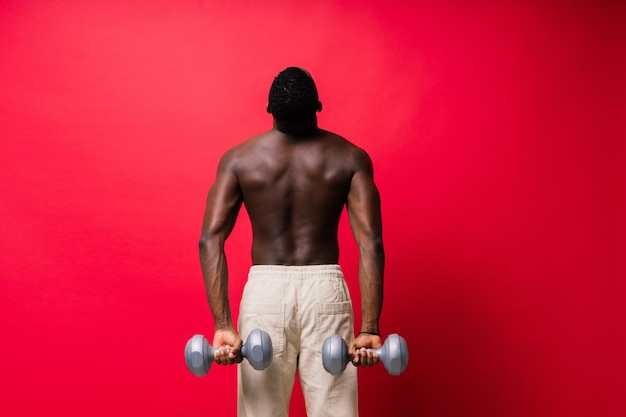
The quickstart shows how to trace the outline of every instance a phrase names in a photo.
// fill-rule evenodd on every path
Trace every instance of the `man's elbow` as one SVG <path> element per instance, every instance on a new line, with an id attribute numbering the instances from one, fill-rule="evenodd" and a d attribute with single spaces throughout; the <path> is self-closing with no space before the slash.
<path id="1" fill-rule="evenodd" d="M 361 250 L 371 256 L 380 257 L 384 257 L 384 246 L 382 236 L 378 235 L 370 235 L 360 243 Z"/>
<path id="2" fill-rule="evenodd" d="M 203 237 L 200 238 L 198 243 L 199 249 L 199 250 L 201 253 L 206 250 L 209 244 L 209 243 L 208 239 L 203 236 Z"/>
<path id="3" fill-rule="evenodd" d="M 221 248 L 223 248 L 223 239 L 217 234 L 208 233 L 204 233 L 200 238 L 198 244 L 200 253 L 211 251 Z"/>

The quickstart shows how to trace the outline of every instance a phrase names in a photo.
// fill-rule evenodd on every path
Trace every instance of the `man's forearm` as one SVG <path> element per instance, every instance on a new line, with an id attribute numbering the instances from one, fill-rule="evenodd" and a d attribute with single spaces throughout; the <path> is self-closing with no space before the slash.
<path id="1" fill-rule="evenodd" d="M 362 315 L 362 319 L 361 332 L 367 332 L 376 334 L 380 334 L 379 325 L 379 321 L 382 309 L 383 297 L 383 288 L 384 266 L 385 259 L 382 241 L 374 241 L 360 247 L 359 280 L 361 293 Z"/>
<path id="2" fill-rule="evenodd" d="M 217 238 L 213 237 L 211 238 L 201 239 L 199 244 L 201 265 L 209 306 L 213 316 L 215 324 L 215 330 L 234 327 L 233 326 L 229 301 L 228 286 L 228 272 L 223 241 Z"/>

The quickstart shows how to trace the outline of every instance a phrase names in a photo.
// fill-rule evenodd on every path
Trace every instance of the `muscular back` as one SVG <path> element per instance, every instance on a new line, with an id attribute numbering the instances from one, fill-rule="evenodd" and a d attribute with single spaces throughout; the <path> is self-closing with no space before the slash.
<path id="1" fill-rule="evenodd" d="M 221 159 L 215 181 L 208 195 L 201 236 L 199 243 L 201 264 L 210 306 L 218 329 L 233 327 L 228 298 L 228 273 L 224 248 L 224 244 L 235 224 L 241 205 L 245 204 L 251 220 L 253 231 L 252 260 L 254 264 L 295 265 L 333 264 L 338 262 L 337 228 L 342 210 L 346 205 L 351 228 L 359 249 L 359 279 L 362 297 L 362 327 L 364 331 L 378 333 L 378 321 L 382 305 L 382 290 L 384 259 L 379 193 L 374 183 L 371 161 L 365 152 L 339 136 L 316 128 L 314 134 L 294 137 L 275 129 L 255 137 L 228 151 Z"/>
<path id="2" fill-rule="evenodd" d="M 369 169 L 369 160 L 364 152 L 341 137 L 320 129 L 313 135 L 305 137 L 293 137 L 273 129 L 251 139 L 227 153 L 224 161 L 236 176 L 243 202 L 250 217 L 253 231 L 252 260 L 254 264 L 274 264 L 297 265 L 337 263 L 339 254 L 337 232 L 340 216 L 347 200 L 353 175 L 361 169 Z"/>

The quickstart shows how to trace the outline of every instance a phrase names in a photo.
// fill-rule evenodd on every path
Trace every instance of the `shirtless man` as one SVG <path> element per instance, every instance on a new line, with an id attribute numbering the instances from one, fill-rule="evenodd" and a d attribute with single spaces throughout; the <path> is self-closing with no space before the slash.
<path id="1" fill-rule="evenodd" d="M 360 366 L 373 366 L 379 359 L 364 348 L 380 348 L 379 319 L 382 307 L 384 258 L 379 195 L 374 183 L 371 160 L 365 152 L 338 135 L 318 128 L 316 113 L 322 109 L 315 84 L 309 73 L 301 68 L 289 67 L 277 75 L 270 89 L 267 111 L 273 115 L 273 129 L 252 138 L 226 152 L 219 163 L 216 179 L 208 195 L 200 242 L 200 258 L 209 304 L 216 325 L 212 346 L 221 347 L 214 357 L 217 364 L 241 363 L 240 347 L 250 331 L 257 327 L 270 333 L 274 348 L 273 365 L 261 372 L 243 364 L 239 368 L 238 416 L 243 417 L 286 417 L 297 368 L 309 417 L 337 416 L 354 417 L 358 415 L 356 368 L 348 367 L 341 376 L 332 376 L 323 369 L 321 355 L 323 339 L 337 332 L 348 341 L 353 364 Z M 242 298 L 237 332 L 232 321 L 228 293 L 228 275 L 224 244 L 233 228 L 242 203 L 246 206 L 253 230 L 252 265 Z M 345 204 L 347 208 L 351 227 L 360 251 L 359 281 L 362 304 L 362 321 L 359 335 L 354 339 L 353 315 L 350 296 L 339 265 L 338 224 Z"/>

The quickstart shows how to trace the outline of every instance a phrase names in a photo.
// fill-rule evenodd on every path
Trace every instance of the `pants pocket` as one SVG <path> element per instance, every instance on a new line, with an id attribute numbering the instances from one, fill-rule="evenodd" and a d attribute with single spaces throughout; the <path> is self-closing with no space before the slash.
<path id="1" fill-rule="evenodd" d="M 333 334 L 339 334 L 347 341 L 353 338 L 353 313 L 351 301 L 343 301 L 345 302 L 319 303 L 316 304 L 316 326 L 318 330 L 316 333 L 316 342 L 321 350 L 322 343 L 325 339 Z"/>
<path id="2" fill-rule="evenodd" d="M 238 322 L 238 327 L 241 338 L 245 341 L 252 330 L 259 329 L 267 332 L 271 338 L 274 356 L 283 352 L 284 348 L 285 318 L 285 304 L 277 303 L 269 303 L 245 302 L 240 305 L 240 310 Z"/>

